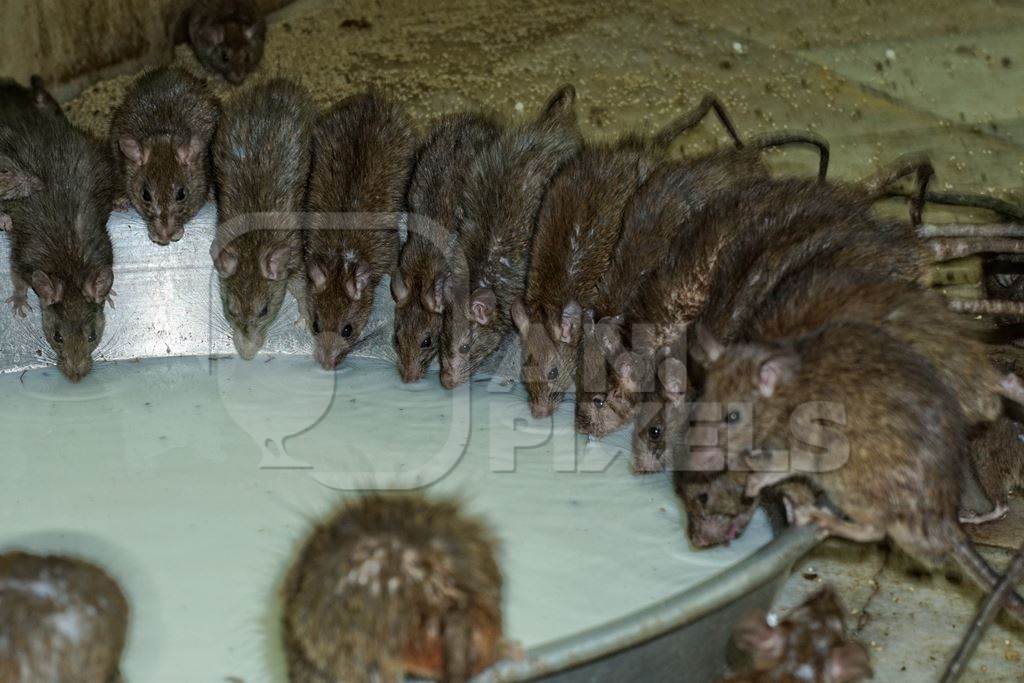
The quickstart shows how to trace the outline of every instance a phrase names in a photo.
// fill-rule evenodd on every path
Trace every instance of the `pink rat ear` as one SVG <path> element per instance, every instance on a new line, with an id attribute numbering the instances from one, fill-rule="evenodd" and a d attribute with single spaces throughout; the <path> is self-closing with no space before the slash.
<path id="1" fill-rule="evenodd" d="M 773 396 L 780 385 L 790 382 L 795 377 L 798 365 L 798 361 L 795 356 L 787 354 L 772 355 L 762 362 L 758 369 L 754 382 L 760 394 L 767 398 Z"/>
<path id="2" fill-rule="evenodd" d="M 512 304 L 511 311 L 512 319 L 518 330 L 520 335 L 524 337 L 528 334 L 530 324 L 528 312 L 525 305 L 518 297 Z"/>
<path id="3" fill-rule="evenodd" d="M 400 269 L 396 269 L 396 271 L 392 274 L 390 286 L 392 297 L 397 307 L 402 307 L 407 303 L 410 295 L 410 291 L 408 287 L 405 283 Z"/>
<path id="4" fill-rule="evenodd" d="M 445 295 L 444 293 L 446 278 L 445 276 L 440 276 L 435 279 L 432 288 L 425 288 L 421 290 L 421 303 L 425 309 L 435 314 L 442 314 L 444 310 L 445 300 Z"/>
<path id="5" fill-rule="evenodd" d="M 493 317 L 497 303 L 495 294 L 493 290 L 489 288 L 482 287 L 475 290 L 471 296 L 469 304 L 469 318 L 478 324 L 483 325 L 487 325 Z"/>
<path id="6" fill-rule="evenodd" d="M 39 270 L 32 272 L 31 281 L 31 286 L 36 293 L 42 306 L 52 306 L 63 301 L 63 284 L 60 280 L 52 279 L 46 274 Z"/>
<path id="7" fill-rule="evenodd" d="M 658 373 L 663 395 L 666 399 L 674 402 L 685 395 L 687 386 L 687 371 L 685 362 L 673 357 L 665 357 L 661 362 Z"/>
<path id="8" fill-rule="evenodd" d="M 740 649 L 750 654 L 754 661 L 755 669 L 760 670 L 768 669 L 781 659 L 784 653 L 786 642 L 785 636 L 780 629 L 770 626 L 767 621 L 767 617 L 763 610 L 754 610 L 738 622 L 734 629 L 734 641 Z"/>
<path id="9" fill-rule="evenodd" d="M 225 32 L 223 26 L 205 26 L 196 33 L 194 39 L 200 46 L 207 47 L 211 47 L 219 45 L 225 41 Z"/>
<path id="10" fill-rule="evenodd" d="M 639 366 L 638 357 L 634 354 L 627 351 L 618 355 L 613 362 L 613 369 L 617 377 L 619 385 L 627 392 L 634 393 L 640 390 Z"/>
<path id="11" fill-rule="evenodd" d="M 262 276 L 267 280 L 274 281 L 280 281 L 288 278 L 288 265 L 290 260 L 291 252 L 289 245 L 281 245 L 277 247 L 266 249 L 261 256 L 260 261 L 260 267 Z"/>
<path id="12" fill-rule="evenodd" d="M 852 683 L 872 678 L 874 673 L 871 667 L 869 654 L 864 646 L 856 642 L 851 642 L 833 649 L 827 657 L 826 670 L 826 679 L 832 683 Z"/>
<path id="13" fill-rule="evenodd" d="M 563 308 L 561 313 L 558 340 L 566 344 L 570 343 L 579 335 L 582 325 L 582 307 L 574 300 L 570 300 Z"/>
<path id="14" fill-rule="evenodd" d="M 118 142 L 119 148 L 124 156 L 136 166 L 142 166 L 147 163 L 150 155 L 150 148 L 141 144 L 137 139 L 129 137 L 121 137 Z"/>
<path id="15" fill-rule="evenodd" d="M 203 141 L 197 136 L 193 136 L 190 140 L 180 143 L 176 148 L 176 155 L 180 163 L 190 166 L 197 160 L 203 149 Z"/>
<path id="16" fill-rule="evenodd" d="M 322 266 L 316 263 L 311 262 L 307 264 L 307 273 L 309 281 L 316 293 L 321 293 L 326 289 L 327 281 L 327 276 L 326 272 Z"/>
<path id="17" fill-rule="evenodd" d="M 703 351 L 708 362 L 714 363 L 725 353 L 725 346 L 720 342 L 706 325 L 698 323 L 696 327 L 696 331 L 699 345 Z"/>
<path id="18" fill-rule="evenodd" d="M 361 299 L 366 288 L 370 282 L 371 272 L 370 266 L 364 261 L 359 261 L 354 270 L 346 277 L 345 284 L 345 290 L 350 299 L 355 300 Z"/>
<path id="19" fill-rule="evenodd" d="M 113 282 L 113 273 L 112 269 L 108 267 L 104 267 L 93 274 L 85 283 L 83 287 L 83 292 L 87 298 L 97 304 L 103 304 L 106 300 L 112 288 Z"/>
<path id="20" fill-rule="evenodd" d="M 217 252 L 213 256 L 213 262 L 216 270 L 221 278 L 229 278 L 236 272 L 239 262 L 239 256 L 236 248 L 230 245 L 222 248 L 216 251 L 217 247 L 216 242 L 212 249 Z"/>

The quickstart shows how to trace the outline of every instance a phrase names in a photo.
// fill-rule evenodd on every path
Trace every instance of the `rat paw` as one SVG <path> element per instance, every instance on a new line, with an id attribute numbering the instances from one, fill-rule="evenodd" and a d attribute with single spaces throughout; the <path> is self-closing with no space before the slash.
<path id="1" fill-rule="evenodd" d="M 5 301 L 5 303 L 10 304 L 14 313 L 21 318 L 25 318 L 32 309 L 25 294 L 14 294 Z"/>
<path id="2" fill-rule="evenodd" d="M 0 232 L 9 232 L 13 228 L 13 224 L 11 219 L 9 215 L 0 213 Z"/>

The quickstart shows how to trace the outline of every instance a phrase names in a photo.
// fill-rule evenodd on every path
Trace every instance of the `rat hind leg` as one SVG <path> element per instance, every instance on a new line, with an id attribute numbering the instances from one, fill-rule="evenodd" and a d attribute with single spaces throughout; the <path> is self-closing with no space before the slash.
<path id="1" fill-rule="evenodd" d="M 814 524 L 826 535 L 841 537 L 857 542 L 865 543 L 881 541 L 886 537 L 886 529 L 870 524 L 864 524 L 843 520 L 830 511 L 813 505 L 804 505 L 796 509 L 794 515 L 798 525 Z"/>
<path id="2" fill-rule="evenodd" d="M 27 299 L 28 285 L 12 268 L 11 273 L 11 278 L 14 290 L 13 294 L 4 302 L 11 305 L 14 313 L 20 317 L 25 318 L 31 309 Z"/>

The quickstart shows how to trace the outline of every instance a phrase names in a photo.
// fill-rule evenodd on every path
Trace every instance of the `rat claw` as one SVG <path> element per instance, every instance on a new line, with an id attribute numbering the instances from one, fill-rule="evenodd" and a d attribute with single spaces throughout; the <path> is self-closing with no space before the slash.
<path id="1" fill-rule="evenodd" d="M 25 295 L 20 295 L 16 294 L 6 299 L 5 303 L 10 304 L 14 313 L 21 318 L 26 318 L 28 314 L 32 309 Z"/>

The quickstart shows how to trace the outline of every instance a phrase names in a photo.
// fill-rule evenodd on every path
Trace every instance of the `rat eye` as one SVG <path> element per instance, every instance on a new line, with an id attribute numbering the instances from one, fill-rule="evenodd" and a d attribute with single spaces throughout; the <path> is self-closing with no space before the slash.
<path id="1" fill-rule="evenodd" d="M 458 349 L 459 353 L 464 354 L 465 354 L 469 353 L 470 349 L 470 345 L 469 343 L 465 343 L 461 345 L 460 345 Z"/>
<path id="2" fill-rule="evenodd" d="M 267 316 L 269 312 L 269 306 L 265 305 L 260 312 L 259 315 L 260 318 L 263 318 Z"/>
<path id="3" fill-rule="evenodd" d="M 432 347 L 432 341 L 429 335 L 422 340 L 420 344 L 420 348 L 426 349 Z"/>
<path id="4" fill-rule="evenodd" d="M 320 334 L 321 330 L 320 322 L 318 316 L 315 316 L 312 323 L 312 332 L 316 335 Z"/>
<path id="5" fill-rule="evenodd" d="M 152 201 L 152 196 L 150 190 L 148 186 L 144 186 L 142 192 L 142 197 L 144 201 L 148 203 Z"/>
<path id="6" fill-rule="evenodd" d="M 725 417 L 724 422 L 728 424 L 732 424 L 738 422 L 741 416 L 739 411 L 735 410 L 729 412 Z"/>
<path id="7" fill-rule="evenodd" d="M 547 374 L 548 381 L 552 381 L 556 380 L 559 374 L 559 370 L 557 367 L 552 367 Z"/>
<path id="8" fill-rule="evenodd" d="M 651 425 L 648 430 L 649 437 L 653 440 L 659 440 L 662 435 L 662 430 L 660 426 L 656 425 Z"/>
<path id="9" fill-rule="evenodd" d="M 227 63 L 229 60 L 229 53 L 226 48 L 222 48 L 219 53 L 219 57 L 221 61 Z"/>
<path id="10" fill-rule="evenodd" d="M 63 344 L 64 343 L 64 339 L 60 331 L 55 331 L 54 336 L 55 343 L 59 344 Z"/>
<path id="11" fill-rule="evenodd" d="M 176 194 L 176 201 L 180 202 L 184 201 L 187 195 L 187 190 L 183 187 L 179 188 Z"/>
<path id="12" fill-rule="evenodd" d="M 96 342 L 97 338 L 95 331 L 89 333 L 88 338 L 88 342 L 91 344 Z"/>
<path id="13" fill-rule="evenodd" d="M 697 496 L 698 503 L 702 506 L 706 506 L 708 502 L 709 498 L 707 493 L 702 493 Z"/>
<path id="14" fill-rule="evenodd" d="M 352 332 L 352 327 L 350 324 L 346 324 L 342 330 L 340 335 L 344 338 L 347 338 L 351 336 Z"/>
<path id="15" fill-rule="evenodd" d="M 605 402 L 605 398 L 599 396 L 595 396 L 592 400 L 593 404 L 599 409 L 604 407 Z"/>

